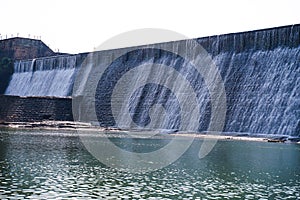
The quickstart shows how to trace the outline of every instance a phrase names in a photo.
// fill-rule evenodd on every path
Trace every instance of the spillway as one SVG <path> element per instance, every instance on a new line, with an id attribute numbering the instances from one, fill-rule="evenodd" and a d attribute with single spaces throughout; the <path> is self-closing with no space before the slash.
<path id="1" fill-rule="evenodd" d="M 224 83 L 226 95 L 226 117 L 223 131 L 254 134 L 268 134 L 300 136 L 300 25 L 293 25 L 284 27 L 201 38 L 195 39 L 211 56 L 212 60 L 216 65 Z M 112 50 L 97 52 L 98 60 L 111 64 L 106 70 L 107 78 L 92 83 L 98 88 L 83 102 L 85 104 L 81 112 L 90 113 L 91 110 L 96 109 L 97 120 L 104 126 L 114 126 L 116 121 L 111 103 L 114 88 L 122 77 L 131 70 L 147 64 L 148 68 L 135 74 L 128 81 L 130 82 L 124 90 L 130 92 L 130 104 L 121 102 L 119 106 L 119 113 L 117 117 L 123 127 L 131 128 L 132 123 L 142 127 L 154 122 L 154 127 L 173 129 L 178 128 L 183 116 L 178 115 L 181 108 L 175 93 L 160 85 L 148 83 L 141 87 L 135 87 L 140 77 L 153 78 L 165 73 L 162 68 L 155 68 L 157 64 L 168 66 L 175 70 L 190 82 L 198 100 L 200 116 L 196 119 L 190 117 L 190 121 L 197 120 L 199 125 L 195 131 L 204 131 L 208 128 L 211 115 L 211 99 L 203 78 L 197 74 L 179 57 L 171 53 L 159 49 L 157 45 L 149 45 L 130 51 L 126 48 L 127 53 L 121 57 L 116 57 L 117 53 L 123 50 Z M 73 95 L 74 98 L 84 95 L 81 90 L 86 87 L 86 82 L 82 81 L 83 86 L 77 86 L 78 91 L 73 91 L 74 82 L 77 70 L 82 62 L 78 62 L 75 56 L 60 56 L 48 58 L 40 58 L 33 60 L 15 62 L 15 70 L 5 94 L 9 95 L 30 96 L 56 96 L 61 97 Z M 93 64 L 82 66 L 90 69 L 84 74 L 85 79 L 93 80 L 93 76 L 97 70 L 106 66 Z M 168 43 L 175 49 L 184 41 Z M 166 119 L 160 119 L 162 111 L 166 117 Z M 185 88 L 178 88 L 179 93 Z"/>

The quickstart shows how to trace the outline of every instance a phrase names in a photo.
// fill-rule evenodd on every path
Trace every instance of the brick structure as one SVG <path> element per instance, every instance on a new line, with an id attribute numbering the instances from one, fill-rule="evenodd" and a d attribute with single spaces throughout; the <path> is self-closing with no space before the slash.
<path id="1" fill-rule="evenodd" d="M 6 57 L 10 58 L 14 60 L 18 60 L 31 59 L 39 57 L 42 57 L 53 56 L 57 54 L 54 52 L 46 45 L 40 40 L 26 38 L 14 37 L 16 38 L 5 39 L 0 41 L 0 58 Z"/>
<path id="2" fill-rule="evenodd" d="M 11 122 L 33 122 L 45 120 L 68 121 L 73 121 L 72 108 L 72 99 L 70 98 L 41 97 L 26 97 L 10 96 L 0 95 L 0 121 Z"/>

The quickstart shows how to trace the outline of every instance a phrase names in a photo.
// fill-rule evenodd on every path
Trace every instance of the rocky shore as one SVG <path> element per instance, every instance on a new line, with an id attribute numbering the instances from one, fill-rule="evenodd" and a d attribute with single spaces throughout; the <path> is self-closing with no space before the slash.
<path id="1" fill-rule="evenodd" d="M 135 130 L 121 129 L 112 127 L 106 128 L 97 126 L 90 123 L 79 122 L 69 121 L 42 121 L 40 122 L 0 122 L 0 128 L 21 129 L 28 129 L 51 130 L 87 130 L 101 132 L 120 132 L 124 133 L 128 132 L 132 132 L 135 134 L 130 134 L 130 136 L 138 137 L 140 133 L 140 135 L 146 135 L 143 133 L 152 130 Z M 158 134 L 164 135 L 169 134 L 167 135 L 173 136 L 192 137 L 200 139 L 207 139 L 230 140 L 252 141 L 261 142 L 286 143 L 295 143 L 300 144 L 300 138 L 278 135 L 280 136 L 273 135 L 267 136 L 269 135 L 255 135 L 253 136 L 248 134 L 230 133 L 222 133 L 222 135 L 208 132 L 207 133 L 183 132 L 175 130 L 161 130 L 156 132 L 160 133 Z"/>

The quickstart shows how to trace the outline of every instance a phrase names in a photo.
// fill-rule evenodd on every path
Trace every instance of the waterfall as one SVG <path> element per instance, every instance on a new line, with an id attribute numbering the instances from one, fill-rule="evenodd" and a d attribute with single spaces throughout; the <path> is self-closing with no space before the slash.
<path id="1" fill-rule="evenodd" d="M 86 64 L 78 68 L 79 81 L 73 92 L 73 97 L 84 99 L 78 105 L 82 108 L 77 112 L 82 116 L 73 118 L 90 122 L 98 121 L 101 126 L 115 126 L 118 119 L 118 126 L 129 128 L 134 124 L 141 127 L 174 129 L 178 128 L 185 116 L 192 125 L 195 121 L 199 126 L 187 130 L 205 131 L 209 127 L 212 114 L 211 96 L 203 77 L 193 70 L 189 63 L 175 54 L 160 49 L 160 45 L 168 45 L 175 51 L 190 51 L 191 48 L 185 50 L 185 41 L 179 41 L 160 44 L 148 45 L 141 47 L 102 51 L 92 53 Z M 277 28 L 194 39 L 207 50 L 219 71 L 224 84 L 227 106 L 224 132 L 230 132 L 256 134 L 266 134 L 300 136 L 300 24 Z M 82 62 L 77 60 L 80 55 L 74 56 L 62 56 L 36 59 L 27 61 L 19 61 L 15 63 L 15 70 L 5 94 L 9 95 L 32 96 L 71 96 L 77 67 Z M 186 91 L 186 86 L 172 76 L 168 76 L 169 72 L 157 67 L 159 65 L 166 66 L 178 73 L 189 82 L 199 105 L 189 104 L 190 93 Z M 116 85 L 120 88 L 116 98 L 116 110 L 114 110 L 112 99 Z M 181 106 L 176 94 L 181 94 L 185 98 L 183 103 L 188 105 L 184 110 Z M 191 115 L 194 110 L 199 111 L 199 118 Z M 105 69 L 104 76 L 98 76 L 100 71 Z M 95 116 L 89 117 L 93 110 L 97 110 Z M 129 74 L 134 68 L 135 74 Z M 173 87 L 173 83 L 181 83 Z M 174 87 L 176 91 L 169 90 Z M 144 81 L 144 85 L 139 84 Z"/>
<path id="2" fill-rule="evenodd" d="M 279 47 L 273 50 L 262 50 L 237 53 L 223 53 L 214 57 L 214 60 L 219 67 L 223 75 L 228 103 L 227 120 L 224 132 L 238 132 L 264 134 L 300 135 L 299 129 L 300 123 L 300 62 L 300 47 L 295 48 Z"/>
<path id="3" fill-rule="evenodd" d="M 210 51 L 214 58 L 213 58 L 221 73 L 224 81 L 227 99 L 227 118 L 224 130 L 226 132 L 238 132 L 254 134 L 277 134 L 295 136 L 300 136 L 300 42 L 300 25 L 271 29 L 242 33 L 225 35 L 213 40 L 218 40 L 219 48 L 217 49 L 207 45 L 206 46 Z M 199 43 L 203 43 L 204 39 L 199 39 Z"/>
<path id="4" fill-rule="evenodd" d="M 58 97 L 70 96 L 72 90 L 76 64 L 76 56 L 60 56 L 56 57 L 52 57 L 22 61 L 16 61 L 14 65 L 14 73 L 8 86 L 5 93 L 7 95 L 30 96 L 60 96 Z"/>
<path id="5" fill-rule="evenodd" d="M 225 87 L 227 108 L 225 124 L 223 132 L 255 134 L 262 134 L 300 136 L 300 29 L 300 25 L 271 29 L 203 38 L 196 39 L 210 54 L 221 75 Z M 200 76 L 192 71 L 185 62 L 173 55 L 166 52 L 153 50 L 159 49 L 159 45 L 149 45 L 150 50 L 144 47 L 136 50 L 130 51 L 117 59 L 116 52 L 123 50 L 115 50 L 100 52 L 95 56 L 102 62 L 89 67 L 91 69 L 89 79 L 93 80 L 98 68 L 107 67 L 106 63 L 112 63 L 106 70 L 104 78 L 100 80 L 92 81 L 92 85 L 98 84 L 96 93 L 92 93 L 91 97 L 86 96 L 84 109 L 81 111 L 89 114 L 96 107 L 97 120 L 101 126 L 114 126 L 118 120 L 118 126 L 131 129 L 133 124 L 143 127 L 148 127 L 149 122 L 153 122 L 152 128 L 178 129 L 182 117 L 190 113 L 179 113 L 182 109 L 176 98 L 175 93 L 160 85 L 148 83 L 138 88 L 141 79 L 150 80 L 154 77 L 158 77 L 169 73 L 154 66 L 159 64 L 173 68 L 190 82 L 196 94 L 199 105 L 199 118 L 189 118 L 190 122 L 199 122 L 198 131 L 206 131 L 209 125 L 211 114 L 211 101 L 207 87 Z M 112 102 L 113 91 L 117 86 L 122 88 L 116 99 L 118 111 L 114 113 Z M 187 41 L 171 42 L 172 49 L 177 49 L 180 44 Z M 164 81 L 160 79 L 159 83 L 176 82 L 171 76 Z M 140 68 L 146 64 L 148 68 L 136 70 L 134 74 L 129 73 L 134 69 Z M 125 102 L 121 99 L 130 93 Z M 122 81 L 120 80 L 128 73 L 130 74 Z M 184 88 L 177 88 L 180 94 Z M 187 48 L 180 51 L 189 51 Z M 90 89 L 91 85 L 85 87 Z"/>

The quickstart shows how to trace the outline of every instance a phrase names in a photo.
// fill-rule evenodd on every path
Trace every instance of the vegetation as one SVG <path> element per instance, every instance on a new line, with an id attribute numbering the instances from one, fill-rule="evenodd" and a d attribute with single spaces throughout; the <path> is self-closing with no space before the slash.
<path id="1" fill-rule="evenodd" d="M 0 94 L 4 94 L 5 91 L 9 83 L 11 76 L 13 73 L 14 69 L 13 64 L 14 66 L 13 61 L 12 59 L 7 57 L 3 57 L 0 61 Z"/>
<path id="2" fill-rule="evenodd" d="M 7 57 L 3 57 L 1 60 L 0 65 L 0 73 L 8 73 L 12 74 L 13 72 L 13 61 L 12 59 Z"/>

